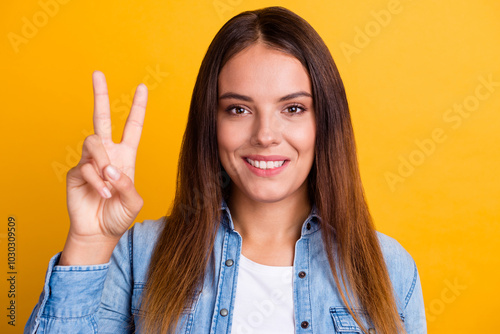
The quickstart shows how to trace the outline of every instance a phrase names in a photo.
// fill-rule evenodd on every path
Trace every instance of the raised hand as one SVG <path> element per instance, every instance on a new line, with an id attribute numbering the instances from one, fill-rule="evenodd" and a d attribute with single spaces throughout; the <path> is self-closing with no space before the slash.
<path id="1" fill-rule="evenodd" d="M 67 173 L 67 204 L 70 221 L 70 228 L 64 249 L 58 265 L 76 265 L 95 264 L 108 262 L 112 252 L 119 239 L 127 230 L 133 222 L 143 205 L 143 200 L 136 190 L 134 184 L 135 162 L 144 120 L 147 100 L 147 88 L 143 83 L 137 87 L 130 112 L 126 122 L 121 141 L 118 145 L 112 141 L 111 128 L 110 107 L 106 81 L 103 73 L 96 71 L 93 75 L 94 99 L 94 134 L 87 137 L 84 142 L 81 161 Z"/>

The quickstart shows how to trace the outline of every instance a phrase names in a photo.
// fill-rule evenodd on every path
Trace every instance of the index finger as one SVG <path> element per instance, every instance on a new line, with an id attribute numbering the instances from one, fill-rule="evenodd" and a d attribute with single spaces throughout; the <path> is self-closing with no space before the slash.
<path id="1" fill-rule="evenodd" d="M 104 141 L 112 141 L 111 132 L 111 127 L 110 106 L 107 87 L 106 81 L 105 77 L 103 73 L 99 71 L 94 71 L 92 76 L 93 80 L 94 106 L 93 121 L 94 129 L 94 133 L 98 135 Z"/>

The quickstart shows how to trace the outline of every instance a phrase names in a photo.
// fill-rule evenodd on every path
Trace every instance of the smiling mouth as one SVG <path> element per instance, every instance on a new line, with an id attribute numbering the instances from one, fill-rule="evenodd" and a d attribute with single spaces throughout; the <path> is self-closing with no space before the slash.
<path id="1" fill-rule="evenodd" d="M 244 158 L 248 163 L 254 167 L 264 170 L 273 169 L 281 167 L 285 162 L 287 160 L 269 161 L 263 161 L 253 160 L 248 158 Z"/>

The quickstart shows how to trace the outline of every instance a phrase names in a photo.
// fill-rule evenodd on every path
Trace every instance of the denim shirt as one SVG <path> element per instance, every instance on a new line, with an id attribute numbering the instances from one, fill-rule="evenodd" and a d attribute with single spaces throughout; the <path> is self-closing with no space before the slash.
<path id="1" fill-rule="evenodd" d="M 156 220 L 147 220 L 136 224 L 123 235 L 116 247 L 109 262 L 105 264 L 76 266 L 57 266 L 61 253 L 55 255 L 50 260 L 42 293 L 24 329 L 24 333 L 125 333 L 142 332 L 137 324 L 142 292 L 145 286 L 151 254 L 163 223 L 163 217 Z M 321 237 L 320 217 L 314 204 L 311 211 L 302 225 L 301 236 L 295 245 L 293 290 L 295 333 L 312 333 L 316 334 L 331 333 L 363 333 L 345 307 L 333 278 Z M 211 267 L 207 272 L 201 293 L 196 297 L 191 306 L 184 309 L 176 331 L 184 334 L 193 333 L 230 334 L 242 242 L 240 234 L 235 230 L 227 204 L 223 200 L 221 222 L 217 231 L 214 248 L 216 276 L 213 283 Z M 377 231 L 377 234 L 395 294 L 398 311 L 408 334 L 418 334 L 427 333 L 422 291 L 417 267 L 412 257 L 396 240 Z M 356 311 L 366 328 L 372 327 L 361 309 Z M 262 317 L 272 316 L 272 312 L 264 306 L 257 309 Z"/>

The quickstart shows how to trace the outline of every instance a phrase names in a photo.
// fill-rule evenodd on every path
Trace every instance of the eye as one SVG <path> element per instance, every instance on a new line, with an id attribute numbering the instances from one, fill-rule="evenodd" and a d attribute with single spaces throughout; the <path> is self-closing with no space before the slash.
<path id="1" fill-rule="evenodd" d="M 245 111 L 247 111 L 244 107 L 237 105 L 231 105 L 225 110 L 232 115 L 240 115 L 245 113 Z"/>
<path id="2" fill-rule="evenodd" d="M 297 104 L 293 104 L 293 105 L 286 107 L 285 110 L 287 110 L 289 114 L 293 115 L 300 114 L 307 110 L 307 109 Z"/>

